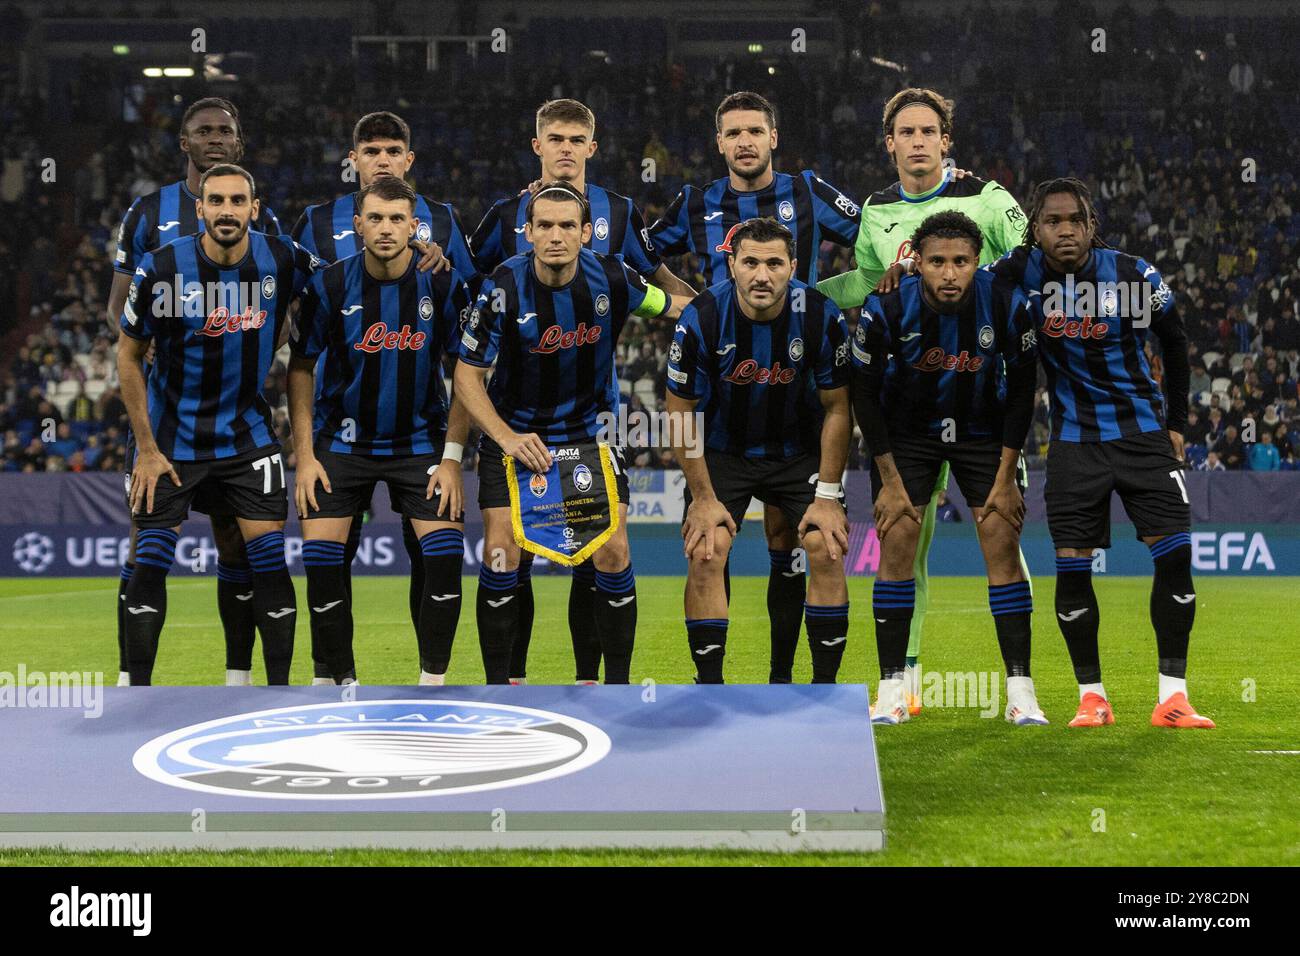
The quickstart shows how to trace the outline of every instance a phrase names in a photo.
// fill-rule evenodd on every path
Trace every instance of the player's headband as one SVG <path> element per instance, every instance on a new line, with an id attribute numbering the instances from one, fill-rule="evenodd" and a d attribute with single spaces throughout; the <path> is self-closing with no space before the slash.
<path id="1" fill-rule="evenodd" d="M 553 185 L 542 189 L 531 198 L 527 212 L 530 222 L 533 207 L 536 201 L 550 193 L 559 193 L 564 200 L 577 202 L 582 212 L 582 220 L 584 224 L 589 221 L 589 206 L 585 198 L 575 188 Z"/>

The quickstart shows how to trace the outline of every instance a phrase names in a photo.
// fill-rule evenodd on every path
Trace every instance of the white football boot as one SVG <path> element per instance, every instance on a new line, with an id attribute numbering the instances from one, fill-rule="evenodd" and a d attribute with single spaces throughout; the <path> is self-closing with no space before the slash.
<path id="1" fill-rule="evenodd" d="M 874 724 L 887 725 L 896 725 L 910 719 L 905 695 L 904 680 L 900 679 L 881 680 L 878 685 L 877 699 L 871 710 L 871 719 Z"/>

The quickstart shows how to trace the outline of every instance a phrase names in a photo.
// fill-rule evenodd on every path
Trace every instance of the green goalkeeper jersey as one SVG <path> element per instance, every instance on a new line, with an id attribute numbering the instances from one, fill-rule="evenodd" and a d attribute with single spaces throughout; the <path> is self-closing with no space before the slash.
<path id="1" fill-rule="evenodd" d="M 861 307 L 889 266 L 910 254 L 910 238 L 924 219 L 938 212 L 954 210 L 969 216 L 981 229 L 984 241 L 980 259 L 981 265 L 994 261 L 1022 242 L 1026 222 L 1025 215 L 1012 195 L 1000 184 L 969 175 L 955 180 L 949 168 L 940 183 L 926 194 L 914 195 L 906 193 L 899 182 L 871 196 L 861 209 L 862 219 L 855 246 L 856 270 L 819 281 L 817 288 L 843 309 Z"/>

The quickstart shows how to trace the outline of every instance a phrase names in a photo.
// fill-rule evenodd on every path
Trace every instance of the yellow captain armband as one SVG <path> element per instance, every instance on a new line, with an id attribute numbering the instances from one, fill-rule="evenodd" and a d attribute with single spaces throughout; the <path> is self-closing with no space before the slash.
<path id="1" fill-rule="evenodd" d="M 661 289 L 653 285 L 647 285 L 646 294 L 640 306 L 634 310 L 634 314 L 646 318 L 656 317 L 662 314 L 666 310 L 669 300 L 665 292 Z"/>

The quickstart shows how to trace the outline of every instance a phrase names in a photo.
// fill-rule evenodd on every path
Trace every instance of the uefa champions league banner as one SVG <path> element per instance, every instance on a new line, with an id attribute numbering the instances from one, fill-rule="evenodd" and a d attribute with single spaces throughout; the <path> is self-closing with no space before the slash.
<path id="1" fill-rule="evenodd" d="M 0 474 L 0 577 L 115 576 L 128 551 L 128 523 L 119 474 Z M 1193 511 L 1193 568 L 1197 574 L 1300 575 L 1300 473 L 1248 473 L 1186 475 Z M 678 471 L 632 470 L 628 529 L 638 575 L 678 575 L 686 573 L 680 535 L 682 476 Z M 409 566 L 398 517 L 392 512 L 385 489 L 379 488 L 353 569 L 355 574 L 408 574 Z M 939 523 L 930 558 L 931 575 L 984 575 L 983 563 L 970 514 L 954 484 L 949 492 L 966 520 Z M 880 548 L 871 521 L 869 485 L 865 473 L 850 472 L 847 487 L 852 534 L 846 570 L 854 576 L 875 575 Z M 1116 499 L 1112 511 L 1113 547 L 1095 560 L 1096 574 L 1149 575 L 1151 560 Z M 215 575 L 217 553 L 206 517 L 193 514 L 182 526 L 173 575 Z M 1042 509 L 1042 473 L 1032 473 L 1023 548 L 1032 573 L 1051 574 L 1055 564 Z M 762 531 L 762 504 L 754 501 L 731 555 L 732 573 L 767 576 L 770 564 Z M 466 500 L 471 503 L 466 528 L 465 574 L 475 575 L 482 560 L 483 536 L 477 509 L 477 475 L 465 473 Z M 299 525 L 292 516 L 286 529 L 286 554 L 291 572 L 303 574 Z M 568 573 L 563 569 L 537 556 L 533 574 Z"/>

